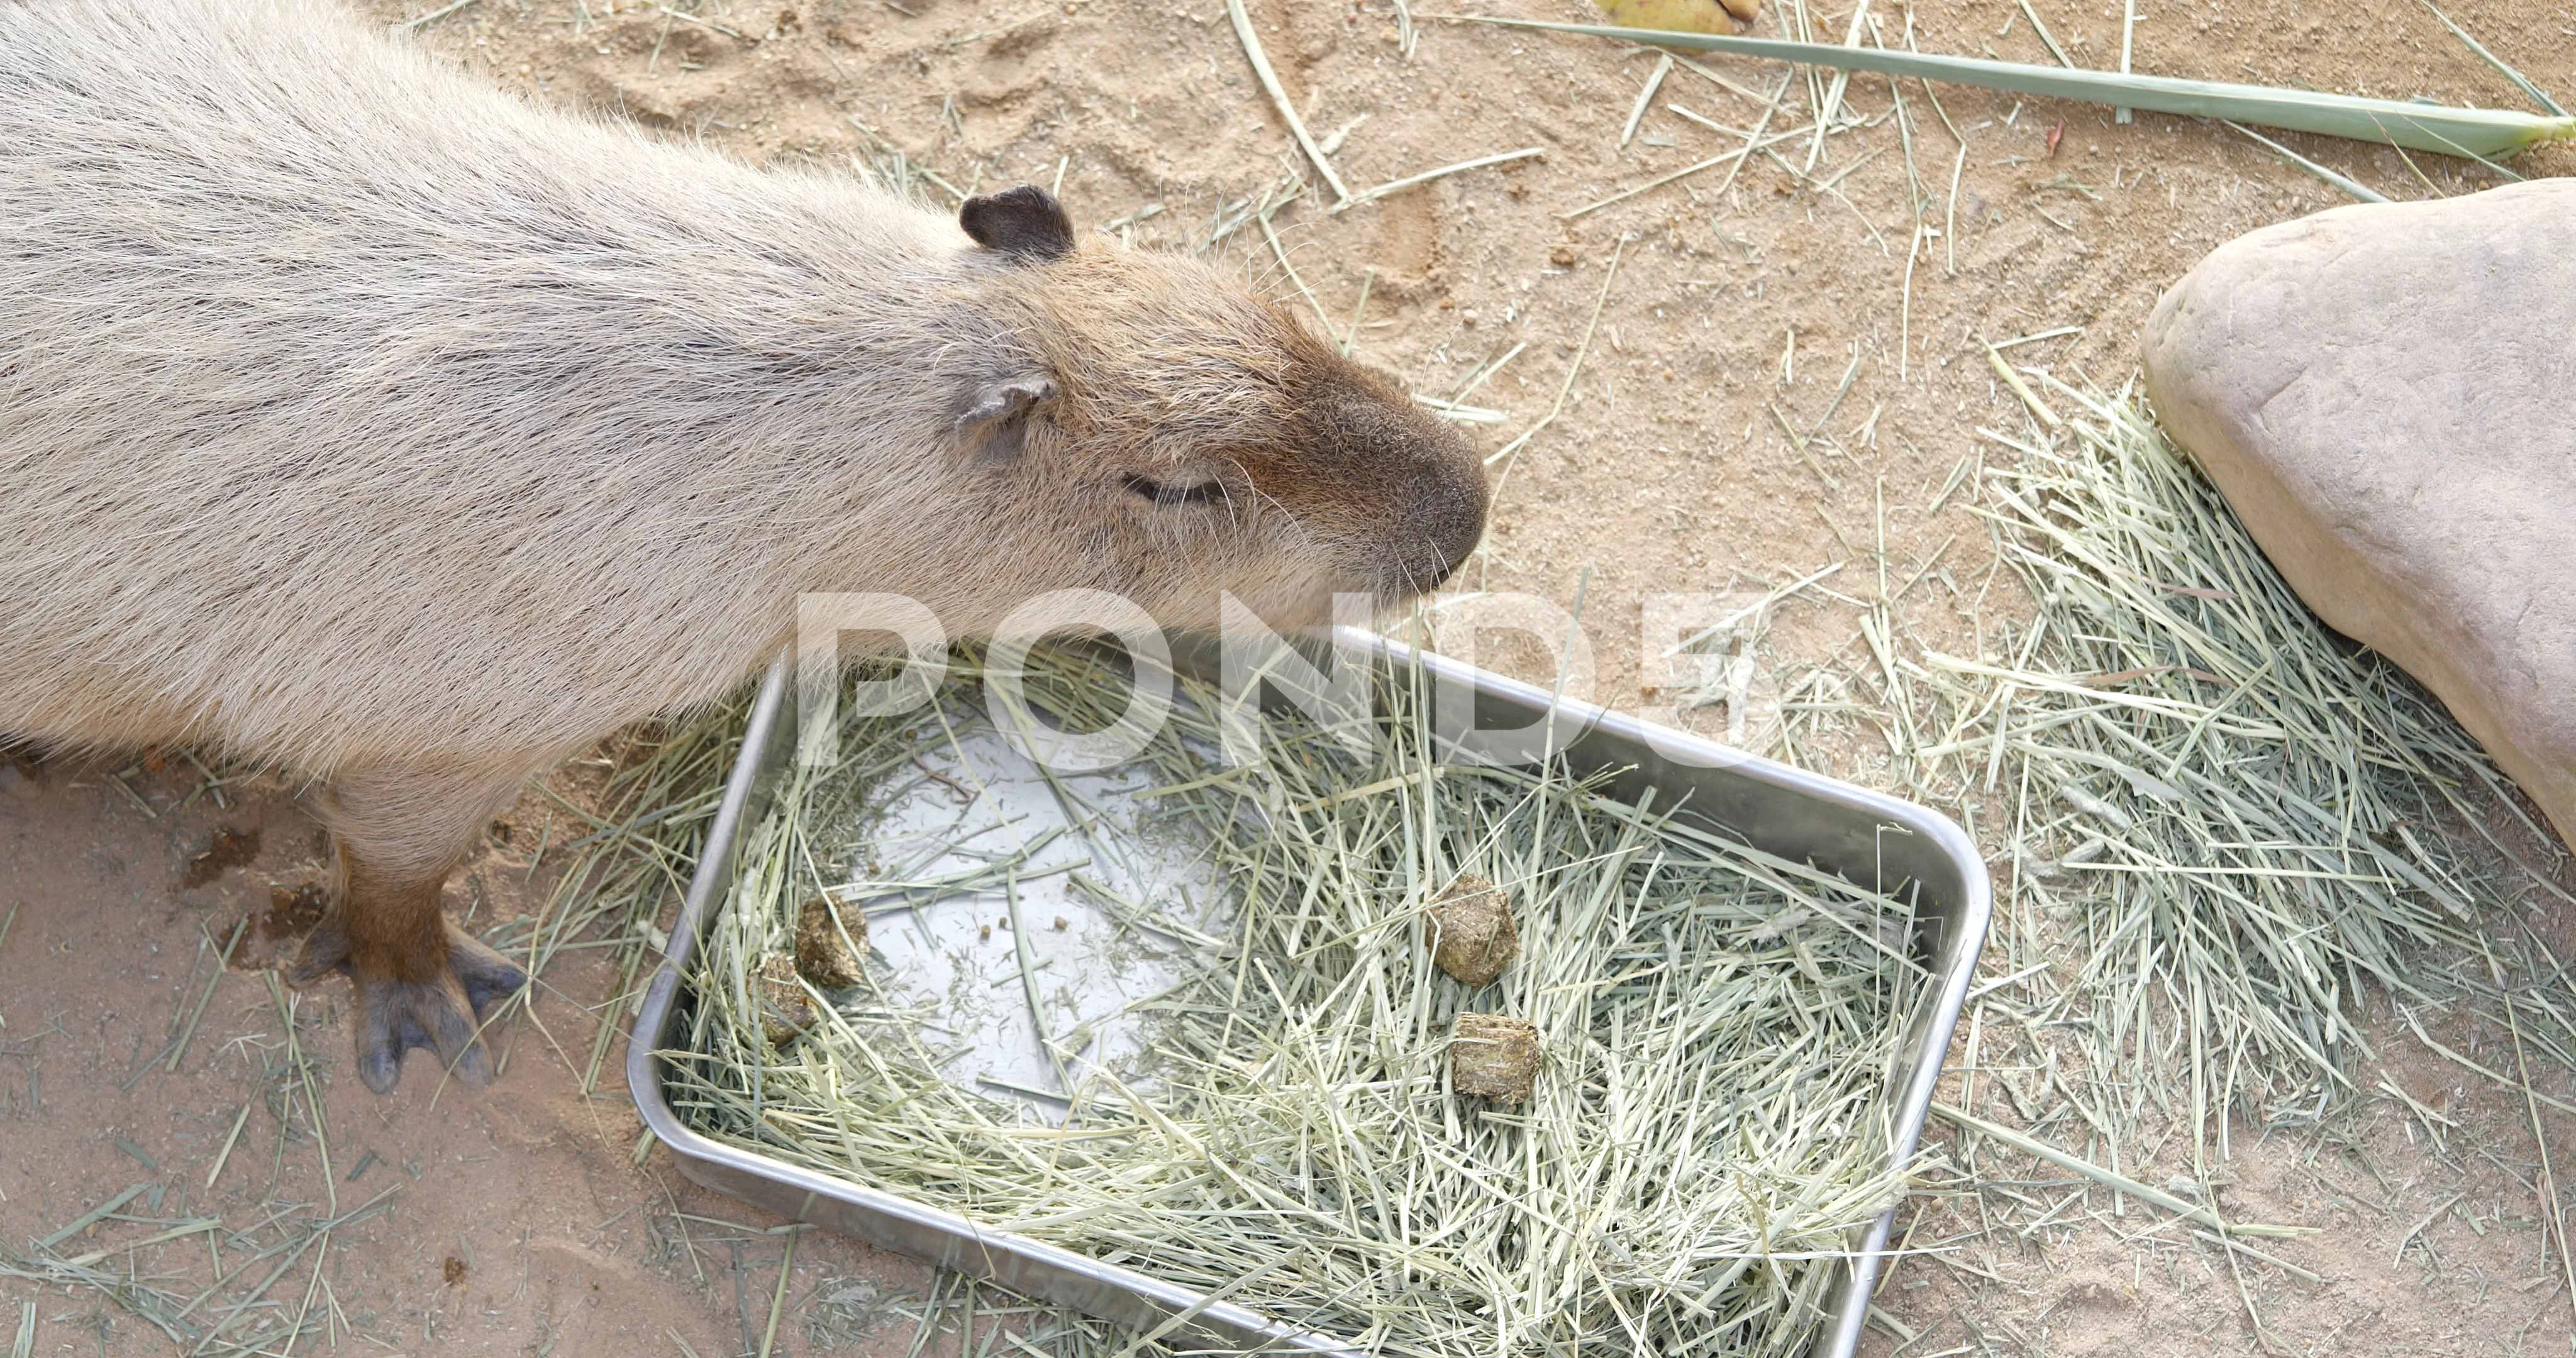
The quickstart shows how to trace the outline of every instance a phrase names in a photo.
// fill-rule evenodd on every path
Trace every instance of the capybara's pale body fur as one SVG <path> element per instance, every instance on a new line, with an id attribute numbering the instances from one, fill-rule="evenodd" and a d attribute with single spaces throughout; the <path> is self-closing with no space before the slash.
<path id="1" fill-rule="evenodd" d="M 361 1074 L 390 1088 L 404 1047 L 424 1044 L 478 1076 L 470 1016 L 520 980 L 438 917 L 438 885 L 491 815 L 533 775 L 626 722 L 720 696 L 788 640 L 803 591 L 909 594 L 956 634 L 979 633 L 1034 594 L 1075 585 L 1125 593 L 1169 626 L 1213 625 L 1225 590 L 1280 624 L 1314 619 L 1337 588 L 1401 599 L 1446 575 L 1482 528 L 1483 486 L 1467 445 L 1212 266 L 1074 239 L 1044 194 L 1003 195 L 972 240 L 957 220 L 850 181 L 773 172 L 534 107 L 374 34 L 324 0 L 0 0 L 0 734 L 71 747 L 193 742 L 309 775 L 340 845 L 340 897 L 306 959 L 359 982 Z"/>

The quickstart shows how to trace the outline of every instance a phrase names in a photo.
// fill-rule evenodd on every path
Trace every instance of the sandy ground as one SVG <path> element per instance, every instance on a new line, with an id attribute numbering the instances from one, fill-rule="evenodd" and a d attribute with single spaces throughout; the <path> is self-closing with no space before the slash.
<path id="1" fill-rule="evenodd" d="M 445 1088 L 417 1061 L 397 1094 L 379 1100 L 350 1077 L 345 985 L 299 994 L 270 984 L 294 937 L 276 892 L 321 880 L 318 832 L 285 788 L 257 780 L 234 786 L 220 809 L 185 764 L 163 771 L 59 763 L 0 765 L 0 918 L 15 912 L 0 949 L 0 1241 L 46 1237 L 135 1184 L 148 1187 L 109 1221 L 59 1243 L 56 1256 L 115 1250 L 95 1266 L 201 1303 L 187 1316 L 199 1330 L 233 1320 L 212 1351 L 313 1323 L 298 1353 L 330 1347 L 463 1354 L 749 1353 L 767 1322 L 785 1242 L 773 1221 L 688 1185 L 659 1157 L 633 1161 L 641 1125 L 623 1088 L 621 1042 L 610 1049 L 594 1093 L 581 1092 L 600 1016 L 623 1024 L 617 974 L 588 951 L 553 966 L 531 1020 L 512 1025 L 504 1075 L 486 1092 Z M 40 1354 L 189 1351 L 94 1289 L 40 1289 L 0 1272 L 0 1336 L 14 1336 L 22 1299 L 36 1304 Z M 819 1235 L 799 1245 L 788 1352 L 806 1348 L 803 1316 L 832 1319 L 819 1297 L 918 1286 L 922 1270 Z M 517 852 L 498 842 L 451 886 L 451 906 L 485 929 L 543 901 L 550 875 L 528 863 L 545 810 L 530 801 Z M 223 832 L 258 836 L 256 855 L 191 888 L 190 865 Z M 225 1228 L 127 1252 L 115 1248 L 209 1217 Z"/>
<path id="2" fill-rule="evenodd" d="M 1862 608 L 1886 600 L 1911 643 L 1964 652 L 2018 606 L 1957 486 L 2014 416 L 1978 342 L 2065 331 L 2014 350 L 2021 361 L 2117 388 L 2158 290 L 2221 240 L 2345 200 L 2222 127 L 1973 92 L 1857 78 L 1838 97 L 1852 125 L 1568 219 L 1561 215 L 1736 147 L 1763 116 L 1767 93 L 1785 91 L 1775 128 L 1804 125 L 1832 83 L 1726 58 L 1671 72 L 1624 148 L 1620 136 L 1656 57 L 1615 44 L 1422 21 L 1409 59 L 1388 3 L 1249 3 L 1286 90 L 1354 190 L 1474 157 L 1538 147 L 1541 157 L 1455 176 L 1334 215 L 1311 197 L 1276 213 L 1279 253 L 1249 227 L 1211 247 L 1420 392 L 1444 398 L 1514 346 L 1526 346 L 1465 400 L 1506 414 L 1477 436 L 1496 451 L 1563 406 L 1504 466 L 1489 545 L 1461 583 L 1581 603 L 1606 702 L 1640 706 L 1639 617 L 1649 594 L 1765 588 L 1839 564 L 1832 588 L 1784 610 L 1764 652 L 1773 666 L 1855 664 Z M 580 1091 L 601 1016 L 622 1023 L 619 978 L 591 951 L 558 964 L 495 1089 L 474 1095 L 416 1078 L 382 1101 L 346 1079 L 342 988 L 278 1001 L 258 963 L 273 889 L 316 879 L 314 832 L 286 789 L 251 782 L 218 809 L 184 762 L 113 778 L 121 763 L 0 769 L 0 1057 L 0 1239 L 21 1245 L 144 1183 L 113 1219 L 70 1240 L 174 1293 L 234 1339 L 327 1315 L 300 1349 L 523 1353 L 756 1353 L 779 1297 L 774 1353 L 911 1344 L 882 1302 L 922 1286 L 918 1268 L 818 1234 L 800 1239 L 783 1293 L 779 1223 L 691 1188 L 638 1141 L 611 1040 L 599 1088 Z M 1305 166 L 1254 81 L 1220 1 L 710 0 L 702 7 L 480 0 L 419 25 L 418 41 L 533 97 L 826 172 L 888 145 L 928 172 L 922 193 L 1058 182 L 1078 225 L 1180 250 Z M 1876 1353 L 2564 1353 L 2576 1324 L 2537 1225 L 2535 1146 L 2522 1102 L 2392 1039 L 2383 1075 L 2435 1115 L 2377 1093 L 2327 1128 L 2236 1132 L 2211 1186 L 2230 1217 L 2325 1228 L 2262 1248 L 2319 1279 L 2220 1251 L 2044 1167 L 1982 1151 L 1980 1190 L 1923 1199 L 1885 1291 Z M 2519 108 L 2519 94 L 2410 0 L 2252 5 L 2153 0 L 2135 30 L 2138 70 Z M 40 1353 L 160 1354 L 171 1341 L 107 1294 L 0 1276 L 0 1339 L 31 1301 Z M 2018 0 L 1881 4 L 1862 27 L 1884 45 L 2048 61 Z M 2534 0 L 2458 0 L 2449 13 L 2545 86 L 2575 89 L 2576 8 Z M 449 896 L 480 927 L 534 906 L 547 875 L 527 868 L 534 801 Z M 2497 183 L 2487 169 L 2291 136 L 2297 149 L 2398 198 Z M 2117 62 L 2120 5 L 2032 0 L 2075 63 Z M 1992 1056 L 1976 1090 L 1945 1093 L 1998 1118 L 2045 1090 Z M 225 827 L 260 831 L 257 856 L 184 889 L 188 861 Z M 2037 1227 L 1985 1229 L 2003 1193 L 2067 1208 Z M 1492 12 L 1583 20 L 1577 0 L 1507 0 Z M 2576 1120 L 2545 1110 L 2558 1166 L 2576 1163 Z M 217 970 L 212 947 L 248 918 L 242 966 Z M 2551 149 L 2518 163 L 2524 174 L 2569 173 L 2576 155 Z M 1840 40 L 1850 9 L 1810 10 L 1809 31 Z M 120 1251 L 206 1216 L 225 1228 Z M 366 0 L 380 23 L 441 10 Z M 204 999 L 186 1050 L 153 1064 Z M 2169 1144 L 2148 1160 L 2163 1176 L 2191 1159 Z M 366 1209 L 303 1249 L 313 1225 Z"/>

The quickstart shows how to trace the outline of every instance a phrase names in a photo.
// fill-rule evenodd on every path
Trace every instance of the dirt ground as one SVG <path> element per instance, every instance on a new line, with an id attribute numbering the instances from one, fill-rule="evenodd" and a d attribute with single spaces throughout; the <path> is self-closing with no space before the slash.
<path id="1" fill-rule="evenodd" d="M 1248 3 L 1289 97 L 1353 191 L 1464 160 L 1536 147 L 1541 156 L 1455 175 L 1336 213 L 1311 194 L 1222 240 L 1213 231 L 1307 166 L 1257 84 L 1220 0 L 972 4 L 945 0 L 709 0 L 696 7 L 580 0 L 363 1 L 361 11 L 531 97 L 827 173 L 900 149 L 931 199 L 1023 181 L 1057 186 L 1079 227 L 1171 249 L 1211 248 L 1421 393 L 1445 399 L 1519 345 L 1463 402 L 1504 416 L 1473 432 L 1497 452 L 1557 411 L 1503 466 L 1488 546 L 1457 584 L 1580 603 L 1607 703 L 1642 707 L 1639 623 L 1648 594 L 1765 588 L 1840 565 L 1768 638 L 1773 665 L 1854 663 L 1863 608 L 1886 600 L 1912 643 L 1965 654 L 2019 606 L 1958 486 L 2016 414 L 1980 343 L 2041 334 L 2016 359 L 2117 389 L 2158 291 L 2221 241 L 2346 199 L 2221 126 L 1861 76 L 1847 83 L 1723 57 L 1672 70 L 1622 146 L 1656 55 L 1614 43 L 1439 22 L 1420 12 L 1409 57 L 1391 3 Z M 639 1139 L 611 1039 L 596 1089 L 582 1092 L 599 1022 L 624 1023 L 620 979 L 593 949 L 557 965 L 495 1088 L 475 1095 L 416 1078 L 380 1101 L 346 1078 L 345 989 L 272 992 L 272 890 L 318 879 L 314 830 L 284 786 L 240 783 L 218 808 L 193 767 L 113 764 L 0 767 L 0 1051 L 0 1242 L 39 1240 L 143 1183 L 89 1239 L 104 1276 L 144 1275 L 234 1342 L 327 1318 L 299 1348 L 539 1354 L 909 1351 L 912 1328 L 884 1305 L 924 1285 L 918 1267 L 818 1233 L 789 1239 L 769 1217 L 693 1189 Z M 2478 1355 L 2568 1352 L 2571 1302 L 2538 1225 L 2537 1155 L 2523 1103 L 2391 1034 L 2373 1071 L 2428 1111 L 2376 1092 L 2347 1117 L 2286 1133 L 2240 1127 L 2206 1188 L 2230 1217 L 2324 1229 L 2259 1247 L 2309 1275 L 2216 1248 L 2043 1165 L 1970 1147 L 1980 1186 L 1919 1199 L 1870 1351 L 1898 1355 L 2266 1352 Z M 2145 0 L 2134 32 L 2136 70 L 2513 108 L 2522 96 L 2413 0 L 2247 4 Z M 2048 62 L 2032 12 L 2076 65 L 2117 64 L 2122 5 L 2102 0 L 1876 0 L 1860 29 L 1881 45 Z M 0 1339 L 32 1303 L 36 1353 L 160 1354 L 172 1341 L 108 1292 L 0 1276 Z M 2456 0 L 2447 12 L 2545 88 L 2576 90 L 2576 7 L 2533 0 Z M 2285 134 L 2292 147 L 2398 199 L 2499 183 L 2487 168 Z M 482 927 L 543 899 L 525 831 L 548 813 L 533 797 L 449 898 Z M 1569 219 L 1562 215 L 1736 148 L 1778 90 L 1771 131 L 1810 125 L 1820 97 L 1841 110 L 1836 126 Z M 1943 1098 L 2008 1118 L 2025 1074 L 1991 1058 Z M 221 828 L 258 831 L 257 854 L 192 887 L 188 865 Z M 2068 1209 L 2015 1232 L 1983 1229 L 1999 1193 Z M 1487 12 L 1586 21 L 1581 0 L 1502 0 Z M 1804 31 L 1841 41 L 1854 15 L 1842 1 L 1804 11 Z M 2576 1118 L 2542 1108 L 2561 1175 L 2576 1158 Z M 2563 147 L 2516 162 L 2526 175 L 2576 172 Z M 1800 15 L 1767 5 L 1758 32 L 1796 36 Z M 2149 1158 L 2159 1184 L 2191 1163 L 2170 1145 Z M 216 947 L 247 919 L 235 967 L 216 966 Z M 210 1216 L 225 1228 L 124 1248 Z"/>
<path id="2" fill-rule="evenodd" d="M 97 1267 L 200 1303 L 187 1317 L 200 1330 L 232 1320 L 209 1352 L 270 1348 L 301 1321 L 314 1331 L 298 1348 L 473 1354 L 737 1353 L 757 1349 L 786 1244 L 775 1222 L 687 1184 L 662 1159 L 632 1160 L 641 1129 L 612 1048 L 591 1094 L 581 1090 L 600 1016 L 623 1024 L 617 973 L 586 951 L 554 965 L 531 1018 L 505 1037 L 505 1074 L 486 1092 L 444 1088 L 416 1062 L 396 1095 L 377 1099 L 349 1075 L 344 985 L 297 994 L 271 985 L 299 923 L 278 893 L 322 880 L 319 833 L 287 788 L 261 779 L 232 786 L 218 808 L 195 769 L 0 763 L 0 918 L 14 916 L 0 942 L 0 1238 L 14 1247 L 51 1234 L 138 1183 L 146 1193 L 54 1254 L 114 1249 Z M 0 1254 L 0 1336 L 14 1335 L 22 1299 L 37 1307 L 37 1354 L 190 1352 L 95 1288 L 38 1288 L 10 1275 Z M 528 870 L 546 811 L 532 798 L 502 823 L 526 822 L 516 850 L 498 842 L 451 886 L 450 906 L 481 928 L 541 904 L 548 874 Z M 788 1352 L 807 1349 L 801 1318 L 847 1290 L 918 1288 L 922 1269 L 819 1234 L 799 1243 Z M 256 838 L 244 860 L 188 887 L 198 859 L 223 832 Z M 198 1234 L 128 1252 L 118 1248 L 212 1217 L 228 1234 Z M 313 1228 L 346 1217 L 318 1242 Z"/>

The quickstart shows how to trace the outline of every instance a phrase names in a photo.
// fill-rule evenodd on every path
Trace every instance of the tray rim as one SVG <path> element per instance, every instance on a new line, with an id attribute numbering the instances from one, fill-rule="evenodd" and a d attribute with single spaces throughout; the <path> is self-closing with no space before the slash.
<path id="1" fill-rule="evenodd" d="M 1359 1351 L 1202 1293 L 897 1195 L 858 1185 L 707 1138 L 682 1124 L 665 1097 L 658 1051 L 674 1013 L 680 976 L 720 901 L 747 811 L 776 765 L 793 664 L 792 653 L 783 650 L 766 669 L 746 730 L 681 907 L 628 1034 L 625 1064 L 629 1090 L 648 1131 L 670 1150 L 686 1178 L 797 1220 L 809 1220 L 816 1198 L 947 1238 L 946 1257 L 923 1261 L 993 1278 L 1028 1271 L 1075 1279 L 1126 1297 L 1188 1326 L 1193 1336 L 1249 1352 L 1278 1350 L 1353 1356 Z M 1929 807 L 1749 753 L 1468 665 L 1374 632 L 1336 627 L 1330 641 L 1353 657 L 1396 667 L 1418 663 L 1429 676 L 1570 719 L 1568 741 L 1593 730 L 1739 774 L 1782 791 L 1881 818 L 1922 837 L 1958 874 L 1961 889 L 1939 945 L 1935 985 L 1926 990 L 1924 1009 L 1899 1021 L 1920 1034 L 1891 1071 L 1890 1163 L 1911 1158 L 1917 1146 L 1991 921 L 1991 876 L 1972 839 L 1952 818 Z M 1810 1351 L 1812 1358 L 1854 1358 L 1902 1195 L 1860 1232 Z M 772 1184 L 785 1192 L 748 1199 L 725 1180 Z"/>

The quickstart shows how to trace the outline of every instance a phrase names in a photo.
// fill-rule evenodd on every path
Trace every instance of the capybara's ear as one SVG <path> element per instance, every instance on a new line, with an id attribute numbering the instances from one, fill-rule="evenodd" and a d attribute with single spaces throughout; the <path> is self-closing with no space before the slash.
<path id="1" fill-rule="evenodd" d="M 1005 459 L 1016 456 L 1024 446 L 1028 415 L 1038 406 L 1055 398 L 1058 390 L 1054 382 L 1040 375 L 991 382 L 974 389 L 954 425 L 962 440 L 975 450 L 980 459 Z"/>
<path id="2" fill-rule="evenodd" d="M 1049 262 L 1072 254 L 1076 241 L 1068 214 L 1048 192 L 1025 183 L 997 194 L 968 198 L 961 207 L 959 221 L 965 232 L 981 246 L 1014 258 Z"/>
<path id="3" fill-rule="evenodd" d="M 1058 392 L 1055 383 L 1044 377 L 1022 377 L 987 384 L 976 389 L 969 403 L 959 416 L 957 424 L 961 430 L 974 426 L 995 424 L 1016 418 L 1040 403 L 1054 398 Z"/>

